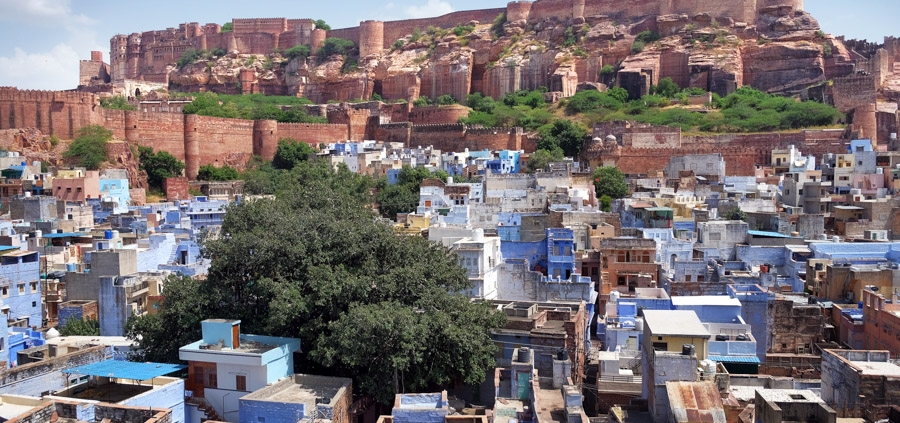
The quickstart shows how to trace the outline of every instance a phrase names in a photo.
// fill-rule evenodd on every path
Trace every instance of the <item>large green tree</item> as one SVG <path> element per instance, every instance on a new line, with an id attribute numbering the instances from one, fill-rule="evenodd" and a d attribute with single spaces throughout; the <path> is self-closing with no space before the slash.
<path id="1" fill-rule="evenodd" d="M 161 189 L 165 178 L 180 176 L 185 166 L 185 164 L 166 151 L 154 152 L 153 148 L 149 147 L 139 146 L 140 169 L 145 171 L 148 176 L 148 184 L 153 188 Z"/>
<path id="2" fill-rule="evenodd" d="M 378 222 L 371 210 L 370 181 L 345 169 L 332 170 L 327 163 L 303 162 L 279 179 L 286 187 L 273 199 L 257 200 L 230 207 L 221 228 L 222 237 L 204 242 L 203 254 L 213 259 L 207 280 L 200 282 L 182 278 L 166 283 L 166 298 L 158 315 L 131 319 L 128 334 L 145 352 L 138 359 L 177 361 L 179 346 L 199 340 L 199 321 L 206 318 L 241 319 L 243 332 L 300 338 L 303 346 L 295 371 L 353 377 L 359 390 L 388 405 L 396 392 L 436 389 L 454 382 L 479 383 L 493 364 L 494 347 L 489 332 L 503 325 L 505 317 L 486 304 L 473 303 L 458 293 L 471 286 L 464 271 L 445 247 L 419 237 L 397 237 L 389 226 Z"/>
<path id="3" fill-rule="evenodd" d="M 379 181 L 377 186 L 379 190 L 376 198 L 382 216 L 388 218 L 396 220 L 398 213 L 407 213 L 415 211 L 419 198 L 419 187 L 426 178 L 436 178 L 446 182 L 449 175 L 443 170 L 432 171 L 422 166 L 414 167 L 404 166 L 399 173 L 397 185 L 389 185 L 384 177 Z"/>
<path id="4" fill-rule="evenodd" d="M 65 325 L 60 327 L 59 332 L 61 336 L 100 336 L 100 328 L 98 320 L 94 319 L 71 318 L 66 321 Z"/>
<path id="5" fill-rule="evenodd" d="M 544 126 L 539 129 L 540 140 L 537 148 L 550 151 L 557 147 L 561 148 L 566 156 L 578 157 L 589 134 L 588 128 L 582 124 L 565 119 L 559 119 L 550 124 Z"/>
<path id="6" fill-rule="evenodd" d="M 596 192 L 598 198 L 607 196 L 613 199 L 622 198 L 628 194 L 628 189 L 624 174 L 619 168 L 612 166 L 605 166 L 596 168 L 593 175 Z"/>
<path id="7" fill-rule="evenodd" d="M 83 166 L 89 170 L 94 170 L 99 169 L 100 165 L 108 160 L 108 152 L 107 145 L 114 135 L 111 131 L 100 125 L 89 125 L 78 130 L 76 138 L 64 154 L 64 157 L 76 160 L 79 166 Z"/>
<path id="8" fill-rule="evenodd" d="M 288 170 L 293 169 L 298 162 L 305 161 L 309 158 L 309 156 L 316 153 L 315 149 L 305 142 L 299 142 L 292 138 L 281 138 L 278 143 L 277 149 L 272 162 L 272 166 L 277 169 L 283 169 Z"/>

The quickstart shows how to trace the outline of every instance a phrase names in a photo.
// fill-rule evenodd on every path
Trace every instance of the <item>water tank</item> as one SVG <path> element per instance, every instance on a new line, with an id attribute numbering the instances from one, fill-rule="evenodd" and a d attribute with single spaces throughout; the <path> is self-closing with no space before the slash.
<path id="1" fill-rule="evenodd" d="M 522 347 L 518 349 L 517 354 L 517 361 L 520 362 L 530 362 L 531 358 L 531 350 L 526 347 Z"/>
<path id="2" fill-rule="evenodd" d="M 568 359 L 568 355 L 566 351 L 567 350 L 562 349 L 558 351 L 557 350 L 556 358 L 557 360 L 564 361 Z"/>
<path id="3" fill-rule="evenodd" d="M 114 230 L 112 232 L 112 239 L 114 239 L 119 238 L 119 232 L 120 231 Z"/>
<path id="4" fill-rule="evenodd" d="M 483 229 L 478 228 L 480 229 L 475 229 L 473 236 L 473 240 L 477 242 L 483 241 L 484 239 L 484 233 Z"/>
<path id="5" fill-rule="evenodd" d="M 621 294 L 617 291 L 613 290 L 609 295 L 609 303 L 612 304 L 616 304 Z"/>
<path id="6" fill-rule="evenodd" d="M 448 176 L 447 179 L 447 184 L 453 184 L 454 182 L 454 180 L 452 176 Z"/>
<path id="7" fill-rule="evenodd" d="M 689 356 L 693 356 L 694 354 L 695 349 L 694 345 L 690 344 L 684 344 L 683 347 L 682 351 L 682 355 Z"/>
<path id="8" fill-rule="evenodd" d="M 76 264 L 74 263 L 67 263 L 66 266 L 66 270 L 69 272 L 75 272 L 76 270 Z"/>
<path id="9" fill-rule="evenodd" d="M 640 331 L 638 332 L 643 332 L 644 328 L 644 322 L 643 318 L 636 318 L 635 321 L 635 330 Z"/>
<path id="10" fill-rule="evenodd" d="M 34 233 L 34 237 L 37 238 L 41 238 L 42 236 L 42 231 L 40 230 L 35 230 Z"/>
<path id="11" fill-rule="evenodd" d="M 883 168 L 879 167 L 877 168 L 876 169 L 876 174 L 881 175 L 883 175 Z"/>
<path id="12" fill-rule="evenodd" d="M 840 243 L 841 241 L 840 237 L 838 236 L 833 236 L 832 239 L 833 242 L 836 243 Z"/>
<path id="13" fill-rule="evenodd" d="M 706 373 L 711 374 L 715 374 L 716 372 L 716 362 L 711 360 L 704 360 L 703 363 L 703 371 Z"/>
<path id="14" fill-rule="evenodd" d="M 104 239 L 106 239 L 108 240 L 113 238 L 112 230 L 105 230 L 104 233 Z"/>
<path id="15" fill-rule="evenodd" d="M 825 234 L 819 234 L 818 236 L 818 240 L 824 241 L 828 239 L 827 235 Z"/>
<path id="16" fill-rule="evenodd" d="M 49 340 L 49 339 L 53 339 L 59 337 L 60 335 L 59 331 L 54 328 L 50 328 L 45 334 L 45 338 Z"/>

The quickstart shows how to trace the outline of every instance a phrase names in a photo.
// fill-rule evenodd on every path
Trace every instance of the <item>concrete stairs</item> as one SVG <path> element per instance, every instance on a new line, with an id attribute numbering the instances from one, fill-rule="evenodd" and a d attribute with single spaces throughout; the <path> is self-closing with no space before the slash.
<path id="1" fill-rule="evenodd" d="M 194 397 L 186 400 L 186 404 L 197 406 L 200 411 L 204 413 L 205 417 L 204 421 L 225 421 L 219 417 L 216 411 L 205 399 L 201 398 Z"/>

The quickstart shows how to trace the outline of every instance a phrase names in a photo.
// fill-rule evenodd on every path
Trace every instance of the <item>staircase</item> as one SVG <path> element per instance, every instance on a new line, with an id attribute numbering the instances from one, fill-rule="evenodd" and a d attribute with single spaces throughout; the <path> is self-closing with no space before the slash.
<path id="1" fill-rule="evenodd" d="M 206 417 L 201 420 L 203 421 L 225 421 L 219 417 L 216 411 L 204 398 L 193 397 L 186 399 L 186 404 L 193 405 L 197 407 L 204 415 Z"/>

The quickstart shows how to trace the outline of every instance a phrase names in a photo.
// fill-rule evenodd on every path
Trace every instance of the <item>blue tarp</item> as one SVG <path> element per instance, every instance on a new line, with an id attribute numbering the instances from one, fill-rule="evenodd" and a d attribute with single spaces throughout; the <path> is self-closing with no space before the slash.
<path id="1" fill-rule="evenodd" d="M 159 363 L 145 363 L 110 360 L 104 361 L 64 370 L 63 372 L 69 374 L 75 374 L 102 377 L 109 377 L 141 381 L 151 379 L 178 371 L 186 368 L 188 366 L 182 365 Z"/>
<path id="2" fill-rule="evenodd" d="M 782 234 L 777 232 L 763 231 L 753 230 L 749 230 L 748 233 L 753 236 L 771 237 L 778 238 L 791 238 L 790 236 Z"/>

